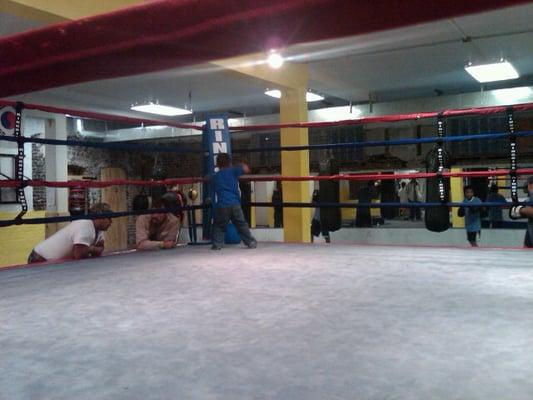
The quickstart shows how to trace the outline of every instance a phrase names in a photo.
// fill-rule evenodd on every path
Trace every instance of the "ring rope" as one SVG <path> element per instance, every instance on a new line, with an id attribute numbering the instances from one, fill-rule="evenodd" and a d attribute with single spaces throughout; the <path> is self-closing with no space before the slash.
<path id="1" fill-rule="evenodd" d="M 413 203 L 386 202 L 382 203 L 310 203 L 290 202 L 283 203 L 261 202 L 251 202 L 243 204 L 255 207 L 275 207 L 298 208 L 404 208 L 432 208 L 445 206 L 452 207 L 480 208 L 487 207 L 499 207 L 506 208 L 513 207 L 514 203 L 505 204 L 494 202 L 484 202 L 471 204 L 467 203 L 448 202 L 444 204 L 440 202 L 426 203 L 423 202 Z M 185 210 L 205 209 L 211 207 L 210 203 L 201 205 L 159 209 L 137 210 L 87 215 L 64 216 L 5 220 L 0 220 L 0 227 L 6 227 L 16 225 L 28 225 L 66 222 L 84 219 L 116 218 L 134 215 L 140 215 L 171 212 L 179 212 Z M 519 202 L 518 205 L 533 206 L 533 202 Z"/>
<path id="2" fill-rule="evenodd" d="M 120 122 L 129 124 L 148 125 L 146 126 L 162 125 L 185 129 L 204 130 L 202 126 L 187 124 L 177 123 L 169 121 L 165 121 L 141 118 L 128 117 L 110 114 L 93 112 L 59 107 L 48 106 L 39 104 L 23 103 L 6 100 L 0 100 L 0 107 L 7 106 L 15 107 L 19 104 L 22 104 L 24 109 L 35 110 L 51 113 L 60 114 L 90 119 L 94 119 Z"/>
<path id="3" fill-rule="evenodd" d="M 337 121 L 315 122 L 292 123 L 278 124 L 253 125 L 234 127 L 229 127 L 230 131 L 238 132 L 255 131 L 265 131 L 282 128 L 317 128 L 332 127 L 378 123 L 386 123 L 408 121 L 415 121 L 423 119 L 437 118 L 441 113 L 443 117 L 457 117 L 462 116 L 495 114 L 504 113 L 510 108 L 516 112 L 533 110 L 533 103 L 525 103 L 511 106 L 494 106 L 473 108 L 461 109 L 452 109 L 439 112 L 430 112 L 406 114 L 393 114 L 377 117 L 367 117 L 356 119 L 341 120 Z"/>
<path id="4" fill-rule="evenodd" d="M 25 186 L 38 187 L 43 187 L 68 188 L 72 187 L 95 188 L 105 188 L 113 186 L 129 185 L 136 186 L 169 186 L 180 184 L 202 183 L 208 180 L 208 178 L 196 177 L 188 178 L 175 178 L 163 180 L 128 180 L 90 181 L 61 181 L 27 180 L 23 181 Z M 438 176 L 437 173 L 423 173 L 385 174 L 342 174 L 327 176 L 281 176 L 277 175 L 259 176 L 244 176 L 239 179 L 244 182 L 285 181 L 325 181 L 338 180 L 357 181 L 380 180 L 394 180 L 415 178 L 419 179 L 434 178 Z M 504 169 L 492 171 L 452 171 L 442 173 L 442 177 L 484 177 L 505 176 L 509 175 L 509 170 Z M 0 180 L 0 187 L 4 187 L 15 188 L 20 185 L 20 181 L 16 180 Z M 516 175 L 528 175 L 533 174 L 533 168 L 516 169 Z"/>
<path id="5" fill-rule="evenodd" d="M 289 146 L 267 147 L 244 149 L 234 149 L 232 153 L 248 153 L 272 151 L 290 151 L 313 150 L 342 148 L 373 147 L 436 143 L 442 140 L 444 142 L 459 142 L 490 139 L 504 139 L 509 137 L 509 132 L 502 133 L 491 133 L 481 134 L 438 137 L 405 139 L 374 141 L 352 142 L 329 144 L 316 144 L 301 146 Z M 179 153 L 183 154 L 192 153 L 204 153 L 203 149 L 196 149 L 173 146 L 156 145 L 152 145 L 141 143 L 125 143 L 121 142 L 111 143 L 90 141 L 49 139 L 22 137 L 0 136 L 0 141 L 44 144 L 55 145 L 62 145 L 117 150 L 132 150 L 150 152 Z M 524 131 L 515 133 L 515 137 L 529 137 L 533 136 L 533 131 Z"/>
<path id="6" fill-rule="evenodd" d="M 487 207 L 495 207 L 510 208 L 514 206 L 512 203 L 484 202 L 476 203 L 448 202 L 443 203 L 439 202 L 413 202 L 409 203 L 391 202 L 361 203 L 349 203 L 345 202 L 339 203 L 330 202 L 324 203 L 311 203 L 295 202 L 277 203 L 275 204 L 271 202 L 251 202 L 246 204 L 247 205 L 258 207 L 274 207 L 303 208 L 433 208 L 445 206 L 450 207 L 480 208 Z M 521 205 L 532 206 L 533 202 L 529 201 L 526 201 L 518 203 Z"/>
<path id="7" fill-rule="evenodd" d="M 331 149 L 340 148 L 394 146 L 417 144 L 423 144 L 436 143 L 440 141 L 447 142 L 459 142 L 479 140 L 490 139 L 504 139 L 508 137 L 508 132 L 502 133 L 492 133 L 468 135 L 451 136 L 447 136 L 440 138 L 436 137 L 424 138 L 402 139 L 377 141 L 351 142 L 328 144 L 316 144 L 301 146 L 289 146 L 267 147 L 263 147 L 247 149 L 233 149 L 232 153 L 247 153 L 273 151 L 291 151 L 312 150 Z M 533 131 L 524 131 L 516 133 L 516 137 L 528 137 L 533 136 Z"/>
<path id="8" fill-rule="evenodd" d="M 105 142 L 84 141 L 68 139 L 67 140 L 24 137 L 18 138 L 10 136 L 0 136 L 0 141 L 30 143 L 53 145 L 62 145 L 80 147 L 87 147 L 122 151 L 127 150 L 150 152 L 175 153 L 180 153 L 184 154 L 193 153 L 203 153 L 204 151 L 200 149 L 196 149 L 173 146 L 156 145 L 152 145 L 144 143 Z"/>
<path id="9" fill-rule="evenodd" d="M 83 219 L 92 219 L 90 220 L 105 218 L 118 218 L 127 216 L 163 213 L 175 213 L 188 210 L 193 210 L 209 208 L 210 204 L 203 204 L 201 205 L 165 208 L 141 210 L 136 210 L 95 214 L 90 214 L 66 216 L 45 217 L 37 218 L 16 219 L 8 220 L 0 220 L 0 227 L 6 227 L 16 225 L 28 225 L 52 223 L 68 222 Z"/>

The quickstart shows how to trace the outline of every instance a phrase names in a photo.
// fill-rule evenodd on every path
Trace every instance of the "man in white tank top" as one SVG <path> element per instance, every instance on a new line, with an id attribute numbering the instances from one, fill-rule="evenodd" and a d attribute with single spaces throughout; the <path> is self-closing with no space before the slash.
<path id="1" fill-rule="evenodd" d="M 74 221 L 34 247 L 34 248 L 28 259 L 28 263 L 42 262 L 52 260 L 73 258 L 78 259 L 100 256 L 104 249 L 104 232 L 108 230 L 112 222 L 112 218 L 99 218 L 91 220 L 89 219 L 78 220 Z M 90 208 L 91 215 L 113 212 L 107 203 L 97 203 Z"/>

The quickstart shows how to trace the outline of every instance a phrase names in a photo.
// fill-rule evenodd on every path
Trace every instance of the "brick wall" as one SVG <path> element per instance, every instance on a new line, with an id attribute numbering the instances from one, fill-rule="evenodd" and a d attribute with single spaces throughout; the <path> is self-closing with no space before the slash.
<path id="1" fill-rule="evenodd" d="M 68 152 L 69 168 L 86 177 L 93 177 L 99 180 L 102 168 L 112 167 L 125 169 L 128 179 L 138 179 L 149 180 L 153 177 L 154 167 L 160 167 L 165 171 L 168 178 L 198 176 L 202 176 L 202 154 L 195 153 L 191 154 L 153 153 L 138 151 L 120 151 L 79 147 L 69 147 Z M 131 210 L 133 199 L 136 195 L 142 192 L 143 188 L 138 186 L 126 186 L 127 209 Z M 135 217 L 131 215 L 128 219 L 128 244 L 132 246 L 135 242 Z M 90 205 L 101 200 L 101 189 L 89 189 L 88 197 Z M 180 146 L 180 140 L 158 143 L 172 146 Z M 187 148 L 201 149 L 201 143 L 187 144 Z M 84 138 L 74 134 L 69 135 L 69 139 L 82 140 Z M 150 194 L 150 189 L 145 187 L 145 193 Z"/>

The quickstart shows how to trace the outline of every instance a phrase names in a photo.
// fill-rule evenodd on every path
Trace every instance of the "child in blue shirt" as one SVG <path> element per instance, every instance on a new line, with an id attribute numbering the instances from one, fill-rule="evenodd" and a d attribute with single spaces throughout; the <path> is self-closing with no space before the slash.
<path id="1" fill-rule="evenodd" d="M 467 234 L 467 239 L 472 247 L 478 247 L 477 241 L 477 237 L 480 236 L 481 230 L 481 211 L 482 211 L 480 207 L 460 207 L 458 211 L 458 217 L 465 217 L 465 227 Z M 481 203 L 480 199 L 474 196 L 474 192 L 472 186 L 465 186 L 464 189 L 465 199 L 463 200 L 463 204 L 476 204 Z"/>
<path id="2" fill-rule="evenodd" d="M 212 250 L 220 250 L 224 243 L 224 237 L 227 224 L 231 220 L 239 233 L 241 238 L 248 248 L 256 248 L 257 242 L 251 233 L 242 211 L 238 180 L 241 175 L 251 172 L 249 168 L 245 163 L 235 166 L 231 166 L 231 159 L 229 155 L 225 153 L 220 153 L 217 157 L 216 163 L 219 170 L 212 179 L 216 196 L 216 208 L 213 229 Z"/>

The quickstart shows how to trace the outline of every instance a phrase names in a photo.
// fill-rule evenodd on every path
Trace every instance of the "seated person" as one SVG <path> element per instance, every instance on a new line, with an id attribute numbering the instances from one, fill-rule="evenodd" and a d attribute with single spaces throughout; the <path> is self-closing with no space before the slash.
<path id="1" fill-rule="evenodd" d="M 180 228 L 180 223 L 179 218 L 170 213 L 162 212 L 153 214 L 141 215 L 137 218 L 136 225 L 136 246 L 138 250 L 170 249 L 176 247 L 178 235 Z M 165 202 L 161 199 L 157 199 L 152 203 L 152 208 L 165 208 Z"/>
<path id="2" fill-rule="evenodd" d="M 104 237 L 103 232 L 107 231 L 112 223 L 112 218 L 99 218 L 95 219 L 83 219 L 74 221 L 34 247 L 28 259 L 28 263 L 44 262 L 45 261 L 71 258 L 76 259 L 81 259 L 91 257 L 97 257 L 101 255 L 104 249 Z M 96 203 L 89 210 L 89 215 L 95 215 L 113 212 L 107 203 Z"/>

